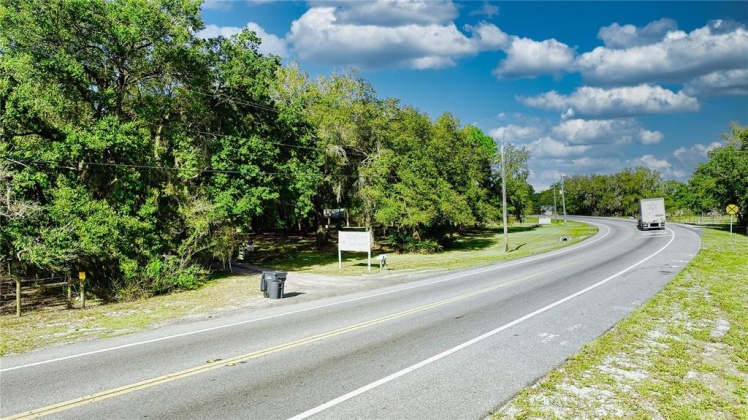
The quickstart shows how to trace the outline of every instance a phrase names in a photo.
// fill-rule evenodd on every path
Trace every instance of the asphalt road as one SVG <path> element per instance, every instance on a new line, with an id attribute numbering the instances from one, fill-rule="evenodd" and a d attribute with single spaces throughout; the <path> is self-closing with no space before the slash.
<path id="1" fill-rule="evenodd" d="M 264 309 L 191 323 L 180 324 L 123 337 L 52 348 L 0 360 L 0 417 L 27 418 L 39 413 L 55 418 L 141 418 L 178 419 L 233 418 L 272 419 L 304 418 L 337 419 L 480 418 L 512 397 L 516 392 L 547 373 L 651 297 L 693 258 L 700 248 L 699 234 L 688 228 L 670 224 L 665 231 L 640 232 L 630 220 L 578 218 L 600 227 L 599 234 L 581 243 L 559 251 L 464 272 L 447 274 L 374 290 L 294 304 L 284 301 Z"/>

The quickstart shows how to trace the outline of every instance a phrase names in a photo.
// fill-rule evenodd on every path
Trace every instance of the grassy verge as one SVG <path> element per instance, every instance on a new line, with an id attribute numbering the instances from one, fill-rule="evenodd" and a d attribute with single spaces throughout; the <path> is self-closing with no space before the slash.
<path id="1" fill-rule="evenodd" d="M 522 391 L 492 417 L 498 419 L 600 418 L 669 419 L 748 419 L 748 286 L 748 237 L 705 228 L 702 249 L 697 257 L 657 295 L 627 318 L 536 384 Z"/>
<path id="2" fill-rule="evenodd" d="M 499 261 L 524 257 L 530 255 L 546 252 L 576 243 L 596 233 L 597 229 L 589 225 L 570 221 L 565 227 L 560 220 L 550 226 L 536 227 L 537 219 L 528 218 L 525 224 L 512 225 L 509 229 L 509 253 L 504 252 L 503 228 L 489 228 L 473 231 L 456 237 L 454 246 L 446 252 L 431 254 L 397 254 L 375 249 L 371 258 L 383 253 L 387 254 L 388 271 L 450 271 L 491 264 Z M 283 270 L 331 275 L 356 275 L 367 274 L 367 254 L 343 252 L 342 270 L 338 268 L 338 256 L 335 248 L 323 254 L 309 248 L 291 252 L 287 255 L 272 262 L 273 266 Z M 563 237 L 569 237 L 571 241 L 565 242 L 558 241 Z"/>
<path id="3" fill-rule="evenodd" d="M 131 302 L 104 305 L 96 300 L 88 300 L 86 309 L 66 309 L 63 302 L 24 312 L 22 317 L 15 317 L 15 311 L 0 315 L 0 355 L 24 352 L 48 346 L 88 339 L 104 338 L 132 333 L 187 317 L 204 317 L 217 311 L 249 306 L 262 300 L 258 287 L 258 276 L 234 275 L 209 281 L 199 289 Z M 404 254 L 389 254 L 387 274 L 441 270 L 453 270 L 489 264 L 500 260 L 518 258 L 563 247 L 580 241 L 596 232 L 596 228 L 581 223 L 569 222 L 568 227 L 557 224 L 537 228 L 530 224 L 513 226 L 510 232 L 510 254 L 503 253 L 503 232 L 500 228 L 476 231 L 457 238 L 455 249 L 432 255 Z M 259 244 L 262 265 L 278 269 L 306 273 L 332 275 L 360 275 L 366 273 L 366 255 L 346 253 L 343 270 L 338 270 L 337 252 L 318 252 L 300 247 L 299 243 L 275 243 L 278 249 L 272 248 L 273 244 L 269 241 Z M 274 260 L 267 256 L 263 256 L 262 252 L 284 256 Z M 561 236 L 571 237 L 571 241 L 559 242 Z M 379 273 L 378 268 L 370 273 Z"/>
<path id="4" fill-rule="evenodd" d="M 140 331 L 181 318 L 202 316 L 202 314 L 222 309 L 232 309 L 245 305 L 248 300 L 261 297 L 256 276 L 241 276 L 237 275 L 214 280 L 204 285 L 201 289 L 154 297 L 131 302 L 118 303 L 105 305 L 96 300 L 87 301 L 86 309 L 67 309 L 62 305 L 25 312 L 20 318 L 10 314 L 0 315 L 0 355 L 23 352 L 58 344 L 68 343 L 81 340 L 112 337 Z"/>

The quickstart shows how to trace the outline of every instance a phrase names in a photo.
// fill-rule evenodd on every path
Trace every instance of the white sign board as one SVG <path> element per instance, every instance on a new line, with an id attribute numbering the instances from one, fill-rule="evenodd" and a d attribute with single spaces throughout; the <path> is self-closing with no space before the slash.
<path id="1" fill-rule="evenodd" d="M 368 254 L 368 269 L 371 270 L 371 253 L 372 239 L 371 232 L 362 232 L 338 231 L 338 238 L 339 269 L 342 269 L 342 251 L 367 252 Z"/>
<path id="2" fill-rule="evenodd" d="M 539 217 L 539 224 L 542 225 L 550 225 L 551 223 L 551 218 L 549 217 Z"/>
<path id="3" fill-rule="evenodd" d="M 339 250 L 345 251 L 368 252 L 371 250 L 371 232 L 362 232 L 340 231 L 339 233 L 339 241 L 338 246 Z"/>

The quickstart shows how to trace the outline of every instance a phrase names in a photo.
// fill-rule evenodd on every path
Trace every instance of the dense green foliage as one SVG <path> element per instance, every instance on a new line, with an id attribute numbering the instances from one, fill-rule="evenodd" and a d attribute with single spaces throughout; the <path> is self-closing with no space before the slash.
<path id="1" fill-rule="evenodd" d="M 626 170 L 610 175 L 577 175 L 566 178 L 555 185 L 550 189 L 533 195 L 532 200 L 539 207 L 552 208 L 554 203 L 553 190 L 557 192 L 557 207 L 561 209 L 561 196 L 560 191 L 564 190 L 565 194 L 567 213 L 583 215 L 606 215 L 635 216 L 638 211 L 638 202 L 639 198 L 664 197 L 667 211 L 671 214 L 699 214 L 704 213 L 723 214 L 728 204 L 736 204 L 741 208 L 736 220 L 745 227 L 748 222 L 748 127 L 732 124 L 729 132 L 723 134 L 725 144 L 708 152 L 708 160 L 697 167 L 687 184 L 672 180 L 662 180 L 660 173 L 642 167 Z"/>
<path id="2" fill-rule="evenodd" d="M 93 289 L 101 297 L 118 299 L 197 286 L 213 262 L 230 260 L 250 232 L 276 231 L 317 232 L 318 245 L 326 244 L 328 210 L 344 208 L 347 221 L 373 230 L 401 251 L 436 252 L 449 245 L 452 234 L 462 229 L 500 220 L 502 179 L 496 142 L 474 126 L 464 126 L 448 112 L 435 119 L 394 99 L 380 99 L 369 82 L 351 70 L 312 80 L 297 64 L 282 65 L 279 57 L 259 54 L 260 39 L 248 29 L 229 38 L 198 39 L 195 35 L 202 27 L 199 0 L 0 0 L 0 267 L 18 277 L 50 277 L 85 271 Z M 723 208 L 726 200 L 742 206 L 741 222 L 746 223 L 746 128 L 734 127 L 727 146 L 710 152 L 710 161 L 699 167 L 689 185 L 660 181 L 658 173 L 639 168 L 608 176 L 566 178 L 566 203 L 569 214 L 632 214 L 639 196 L 665 195 L 679 205 L 702 209 Z M 549 194 L 535 195 L 527 180 L 529 151 L 507 144 L 505 153 L 508 211 L 518 220 L 545 202 Z"/>
<path id="3" fill-rule="evenodd" d="M 17 276 L 59 276 L 85 270 L 96 294 L 110 299 L 195 287 L 213 261 L 230 259 L 247 233 L 274 230 L 318 231 L 320 244 L 325 244 L 325 209 L 346 208 L 349 219 L 390 236 L 417 242 L 411 249 L 437 251 L 452 232 L 496 219 L 496 148 L 494 140 L 446 113 L 435 120 L 392 99 L 379 99 L 370 84 L 353 71 L 312 80 L 296 64 L 282 66 L 278 57 L 258 54 L 260 40 L 249 30 L 228 38 L 199 39 L 194 34 L 203 27 L 198 0 L 127 1 L 71 0 L 0 0 L 0 177 L 4 197 L 0 213 L 0 262 Z M 513 206 L 518 213 L 526 209 L 526 155 L 519 155 L 512 170 Z"/>
<path id="4" fill-rule="evenodd" d="M 558 191 L 564 191 L 567 214 L 598 215 L 635 215 L 638 211 L 638 203 L 640 198 L 659 197 L 660 173 L 641 167 L 633 169 L 629 169 L 610 175 L 594 175 L 590 176 L 578 175 L 566 178 L 563 183 L 563 188 L 558 185 Z"/>
<path id="5" fill-rule="evenodd" d="M 728 132 L 723 134 L 723 139 L 728 143 L 709 152 L 709 159 L 697 167 L 688 185 L 691 194 L 686 196 L 687 203 L 700 210 L 705 210 L 710 207 L 723 211 L 729 203 L 739 205 L 740 210 L 737 216 L 739 223 L 743 226 L 748 226 L 748 126 L 733 124 Z"/>

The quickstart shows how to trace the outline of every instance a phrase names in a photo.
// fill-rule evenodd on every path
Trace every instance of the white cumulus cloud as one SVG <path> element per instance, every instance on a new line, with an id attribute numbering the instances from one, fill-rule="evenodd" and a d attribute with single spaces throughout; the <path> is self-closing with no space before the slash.
<path id="1" fill-rule="evenodd" d="M 505 139 L 509 141 L 525 140 L 530 139 L 535 139 L 544 133 L 545 129 L 543 127 L 535 126 L 521 126 L 513 124 L 509 124 L 509 125 L 497 128 L 490 131 L 489 135 L 496 139 Z"/>
<path id="2" fill-rule="evenodd" d="M 629 167 L 643 166 L 651 170 L 659 172 L 664 179 L 674 179 L 683 182 L 689 177 L 693 170 L 693 166 L 689 165 L 683 165 L 676 161 L 672 160 L 672 156 L 667 156 L 665 159 L 649 154 L 628 160 L 627 165 Z"/>
<path id="3" fill-rule="evenodd" d="M 649 154 L 647 155 L 641 156 L 638 160 L 646 167 L 652 170 L 661 172 L 665 170 L 669 170 L 672 166 L 668 161 L 662 159 L 658 159 L 653 155 Z"/>
<path id="4" fill-rule="evenodd" d="M 707 144 L 695 144 L 689 147 L 681 147 L 662 157 L 658 157 L 648 154 L 635 158 L 630 159 L 627 166 L 644 166 L 650 169 L 660 172 L 665 179 L 674 179 L 684 182 L 690 177 L 697 166 L 708 159 L 708 152 L 718 147 L 726 145 L 724 142 L 714 142 Z"/>
<path id="5" fill-rule="evenodd" d="M 510 79 L 515 78 L 536 77 L 543 74 L 550 74 L 558 76 L 568 71 L 574 62 L 575 50 L 567 45 L 554 39 L 539 41 L 526 38 L 521 38 L 512 36 L 508 47 L 504 49 L 507 55 L 505 59 L 501 61 L 498 67 L 494 69 L 493 74 L 500 78 Z"/>
<path id="6" fill-rule="evenodd" d="M 502 48 L 509 43 L 509 36 L 498 28 L 497 26 L 483 22 L 482 22 L 475 26 L 467 25 L 466 29 L 473 35 L 472 39 L 478 49 L 483 51 L 488 50 L 497 50 Z"/>
<path id="7" fill-rule="evenodd" d="M 692 163 L 696 161 L 702 161 L 706 159 L 709 151 L 713 150 L 718 147 L 724 146 L 726 144 L 722 142 L 713 142 L 709 144 L 698 144 L 688 147 L 680 147 L 673 152 L 673 156 L 680 161 L 686 163 Z"/>
<path id="8" fill-rule="evenodd" d="M 623 25 L 616 23 L 606 27 L 601 28 L 598 33 L 598 38 L 602 39 L 606 47 L 611 48 L 626 48 L 657 43 L 663 40 L 669 31 L 673 31 L 677 29 L 677 23 L 671 19 L 664 18 L 659 20 L 651 22 L 644 27 L 638 27 L 629 24 Z"/>
<path id="9" fill-rule="evenodd" d="M 327 5 L 335 5 L 337 19 L 339 24 L 368 25 L 393 27 L 411 24 L 421 25 L 444 24 L 453 21 L 459 14 L 458 8 L 452 1 L 434 0 L 377 0 L 373 1 L 328 2 Z"/>
<path id="10" fill-rule="evenodd" d="M 570 95 L 562 95 L 555 91 L 547 92 L 534 97 L 517 97 L 518 100 L 526 105 L 542 109 L 563 111 L 568 115 L 583 117 L 616 117 L 698 111 L 700 107 L 698 101 L 682 92 L 677 93 L 661 87 L 643 84 L 637 86 L 606 89 L 602 88 L 585 86 L 577 89 Z"/>
<path id="11" fill-rule="evenodd" d="M 454 66 L 457 58 L 474 55 L 481 51 L 497 49 L 506 42 L 507 35 L 493 25 L 485 23 L 466 27 L 472 38 L 460 31 L 453 22 L 444 20 L 453 16 L 450 6 L 451 2 L 436 3 L 443 6 L 443 11 L 434 17 L 425 18 L 421 9 L 426 6 L 431 14 L 432 2 L 390 2 L 364 3 L 335 3 L 337 7 L 313 7 L 292 23 L 287 40 L 293 43 L 297 54 L 302 60 L 320 64 L 335 65 L 352 65 L 365 69 L 400 67 L 420 69 Z M 388 9 L 392 11 L 382 22 L 361 11 L 371 7 Z"/>
<path id="12" fill-rule="evenodd" d="M 233 6 L 232 1 L 226 0 L 205 0 L 202 4 L 202 8 L 207 9 L 227 11 L 227 10 L 231 10 Z"/>
<path id="13" fill-rule="evenodd" d="M 572 144 L 617 144 L 624 145 L 636 141 L 641 144 L 648 145 L 659 143 L 664 136 L 661 132 L 647 130 L 641 127 L 640 123 L 632 119 L 613 119 L 595 120 L 573 119 L 563 121 L 552 130 L 554 134 Z"/>
<path id="14" fill-rule="evenodd" d="M 200 31 L 197 32 L 196 36 L 204 39 L 213 38 L 221 36 L 227 38 L 241 32 L 242 28 L 229 26 L 223 27 L 214 24 L 210 24 Z"/>
<path id="15" fill-rule="evenodd" d="M 275 35 L 267 33 L 261 26 L 253 22 L 249 22 L 245 28 L 254 32 L 261 39 L 261 43 L 257 51 L 262 54 L 272 54 L 277 55 L 283 58 L 288 58 L 290 54 L 288 50 L 287 42 L 283 39 Z M 243 30 L 243 28 L 230 26 L 222 27 L 212 24 L 207 26 L 196 34 L 197 37 L 206 39 L 221 36 L 227 38 L 239 33 Z"/>
<path id="16" fill-rule="evenodd" d="M 611 83 L 622 84 L 668 82 L 683 82 L 696 77 L 718 71 L 748 68 L 748 32 L 743 25 L 730 21 L 716 20 L 689 33 L 674 30 L 667 32 L 662 41 L 641 45 L 631 45 L 646 38 L 635 32 L 629 40 L 621 40 L 622 29 L 609 27 L 603 31 L 606 40 L 621 48 L 599 47 L 578 57 L 575 63 L 575 67 L 588 83 Z M 656 33 L 667 27 L 667 22 L 659 22 L 658 27 L 651 31 Z"/>
<path id="17" fill-rule="evenodd" d="M 616 172 L 622 169 L 623 162 L 619 159 L 613 158 L 591 157 L 586 157 L 586 156 L 571 160 L 570 168 L 573 168 L 573 172 L 587 175 L 591 174 L 612 173 Z"/>
<path id="18" fill-rule="evenodd" d="M 555 139 L 549 136 L 545 136 L 533 141 L 529 143 L 528 148 L 533 158 L 543 159 L 546 158 L 566 158 L 582 156 L 591 150 L 591 146 L 585 145 L 570 145 Z"/>
<path id="19" fill-rule="evenodd" d="M 695 96 L 729 96 L 748 95 L 748 69 L 739 69 L 737 70 L 732 70 L 716 72 L 701 76 L 686 83 L 684 89 L 687 94 Z"/>
<path id="20" fill-rule="evenodd" d="M 641 144 L 646 145 L 652 145 L 660 143 L 664 137 L 663 133 L 656 131 L 652 131 L 644 129 L 641 129 L 638 134 L 639 140 Z"/>
<path id="21" fill-rule="evenodd" d="M 485 16 L 489 19 L 499 14 L 499 7 L 494 4 L 489 3 L 488 1 L 484 1 L 481 9 L 475 10 L 470 13 L 470 15 L 481 15 Z"/>

